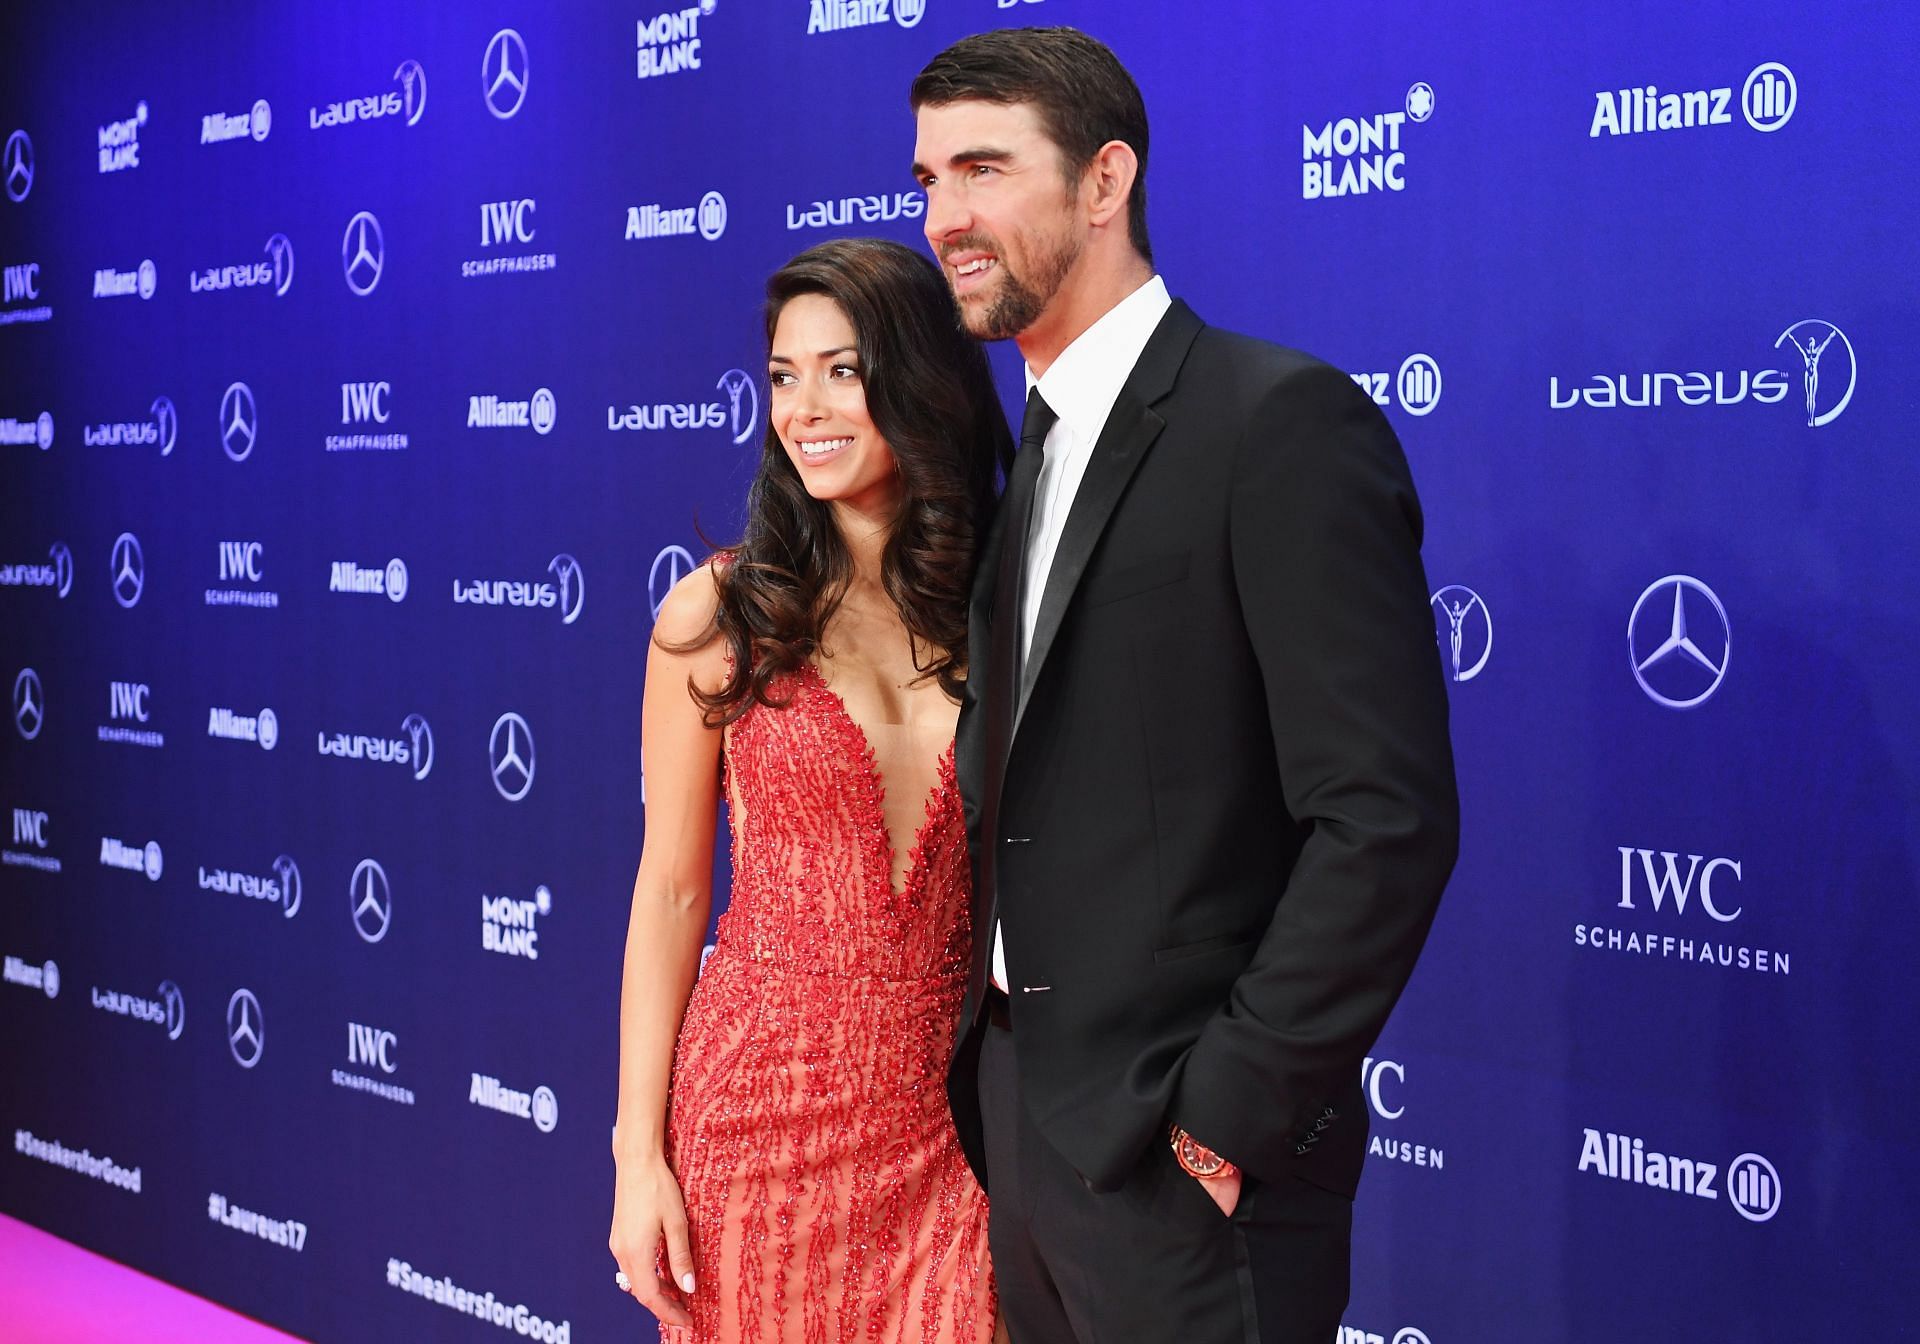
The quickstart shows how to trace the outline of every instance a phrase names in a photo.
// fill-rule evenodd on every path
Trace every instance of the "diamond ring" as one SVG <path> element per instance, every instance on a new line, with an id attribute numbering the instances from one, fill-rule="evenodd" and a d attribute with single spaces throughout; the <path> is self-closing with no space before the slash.
<path id="1" fill-rule="evenodd" d="M 631 1292 L 632 1282 L 625 1270 L 615 1272 L 614 1280 L 617 1287 L 624 1292 Z"/>

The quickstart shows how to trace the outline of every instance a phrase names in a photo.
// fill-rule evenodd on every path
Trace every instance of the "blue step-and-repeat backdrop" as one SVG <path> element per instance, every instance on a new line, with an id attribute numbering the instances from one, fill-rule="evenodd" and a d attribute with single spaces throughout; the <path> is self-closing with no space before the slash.
<path id="1" fill-rule="evenodd" d="M 1153 116 L 1151 216 L 1161 270 L 1206 319 L 1317 352 L 1353 372 L 1402 434 L 1427 506 L 1436 649 L 1450 679 L 1466 821 L 1462 859 L 1420 971 L 1364 1073 L 1376 1135 L 1358 1210 L 1353 1302 L 1338 1344 L 1912 1338 L 1916 1167 L 1916 762 L 1920 762 L 1916 216 L 1915 11 L 1892 3 L 1471 5 L 1015 0 L 735 0 L 374 4 L 43 7 L 0 28 L 0 628 L 11 714 L 1 727 L 0 1209 L 297 1333 L 321 1340 L 651 1339 L 607 1255 L 620 948 L 645 815 L 638 698 L 653 609 L 671 582 L 735 526 L 765 425 L 758 306 L 765 274 L 821 237 L 876 233 L 923 245 L 906 86 L 926 58 L 959 35 L 1003 23 L 1074 22 L 1109 41 L 1140 79 Z"/>

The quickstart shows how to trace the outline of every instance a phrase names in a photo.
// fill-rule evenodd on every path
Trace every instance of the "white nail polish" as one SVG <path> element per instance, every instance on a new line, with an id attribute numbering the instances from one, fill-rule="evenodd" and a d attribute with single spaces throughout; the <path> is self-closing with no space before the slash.
<path id="1" fill-rule="evenodd" d="M 691 1295 L 695 1290 L 695 1278 L 693 1273 L 689 1272 L 682 1276 L 681 1283 L 682 1288 Z"/>

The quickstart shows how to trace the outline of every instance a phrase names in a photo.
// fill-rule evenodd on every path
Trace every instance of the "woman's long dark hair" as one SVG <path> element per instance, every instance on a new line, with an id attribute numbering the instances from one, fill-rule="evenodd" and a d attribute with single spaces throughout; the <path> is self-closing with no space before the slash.
<path id="1" fill-rule="evenodd" d="M 982 348 L 965 334 L 946 282 L 931 259 L 899 243 L 878 239 L 825 241 L 793 258 L 767 281 L 765 324 L 769 349 L 780 313 L 793 298 L 814 293 L 833 299 L 854 328 L 869 417 L 893 452 L 903 489 L 881 558 L 881 582 L 911 636 L 915 667 L 957 701 L 967 670 L 967 604 L 980 542 L 993 509 L 995 470 L 1011 457 L 1011 441 Z M 769 685 L 813 655 L 852 578 L 851 560 L 829 505 L 810 497 L 770 421 L 749 496 L 745 534 L 714 569 L 719 599 L 714 628 L 695 647 L 718 635 L 725 639 L 737 673 L 717 692 L 689 687 L 712 727 L 735 721 L 756 701 L 778 708 Z"/>

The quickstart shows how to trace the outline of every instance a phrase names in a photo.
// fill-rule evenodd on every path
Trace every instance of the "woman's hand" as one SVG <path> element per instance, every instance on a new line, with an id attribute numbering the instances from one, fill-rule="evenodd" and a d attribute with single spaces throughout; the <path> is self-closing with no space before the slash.
<path id="1" fill-rule="evenodd" d="M 630 1294 L 657 1317 L 662 1325 L 688 1327 L 693 1323 L 684 1301 L 695 1290 L 694 1265 L 682 1191 L 664 1159 L 656 1158 L 637 1165 L 621 1164 L 617 1167 L 615 1200 L 609 1246 L 621 1270 L 630 1277 Z M 672 1283 L 657 1274 L 659 1248 L 664 1239 Z"/>

